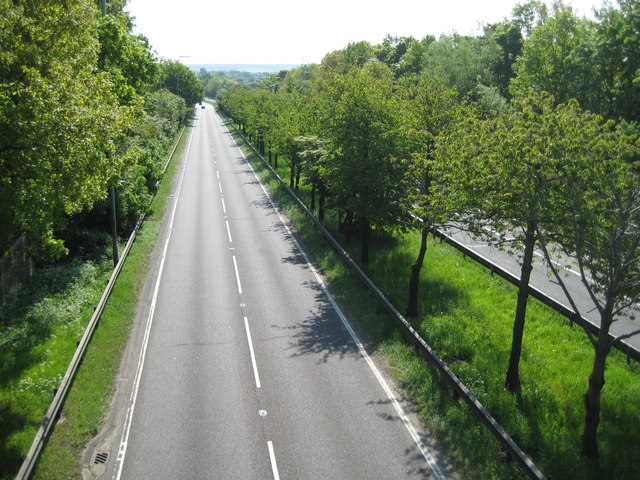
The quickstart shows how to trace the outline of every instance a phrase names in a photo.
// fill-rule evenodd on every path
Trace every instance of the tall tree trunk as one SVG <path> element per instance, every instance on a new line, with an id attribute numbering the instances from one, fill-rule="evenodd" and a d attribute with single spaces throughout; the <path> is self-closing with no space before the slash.
<path id="1" fill-rule="evenodd" d="M 311 188 L 310 197 L 310 209 L 312 213 L 315 209 L 315 194 L 316 188 L 315 184 L 312 184 Z"/>
<path id="2" fill-rule="evenodd" d="M 512 336 L 512 342 L 508 368 L 506 376 L 505 387 L 512 392 L 518 392 L 521 388 L 521 384 L 519 376 L 519 363 L 521 355 L 522 345 L 527 304 L 529 293 L 529 284 L 532 267 L 533 254 L 536 240 L 535 233 L 536 222 L 531 218 L 528 223 L 525 235 L 524 250 L 522 261 L 520 280 L 518 290 L 517 303 Z"/>
<path id="3" fill-rule="evenodd" d="M 273 150 L 269 149 L 268 154 L 268 163 L 271 164 L 272 160 L 272 151 Z"/>
<path id="4" fill-rule="evenodd" d="M 277 171 L 278 165 L 278 153 L 276 153 L 274 157 L 275 157 L 274 164 L 275 162 L 274 166 L 274 170 L 275 168 Z"/>
<path id="5" fill-rule="evenodd" d="M 411 274 L 409 284 L 409 296 L 407 309 L 406 313 L 408 317 L 417 317 L 418 313 L 418 302 L 419 280 L 420 274 L 427 248 L 427 241 L 429 230 L 428 226 L 423 226 L 421 233 L 421 243 L 419 253 L 415 263 L 411 267 Z"/>
<path id="6" fill-rule="evenodd" d="M 369 265 L 369 247 L 370 233 L 371 229 L 370 224 L 368 220 L 363 218 L 364 219 L 360 219 L 360 225 L 361 233 L 360 231 L 361 239 L 361 265 Z"/>
<path id="7" fill-rule="evenodd" d="M 296 192 L 299 191 L 299 186 L 301 173 L 301 169 L 300 165 L 297 165 L 296 168 L 295 184 L 295 188 Z"/>
<path id="8" fill-rule="evenodd" d="M 582 452 L 587 458 L 594 459 L 598 458 L 599 454 L 598 450 L 597 431 L 600 419 L 601 399 L 601 391 L 605 384 L 605 375 L 606 361 L 612 345 L 611 341 L 608 337 L 609 328 L 612 322 L 611 305 L 608 301 L 601 318 L 601 327 L 594 348 L 594 359 L 591 373 L 589 377 L 588 385 L 588 389 L 584 397 L 585 415 L 584 432 L 582 438 Z"/>
<path id="9" fill-rule="evenodd" d="M 318 211 L 319 209 L 318 217 L 320 222 L 324 221 L 325 209 L 324 205 L 325 203 L 325 197 L 324 188 L 320 187 L 319 198 L 319 204 Z"/>

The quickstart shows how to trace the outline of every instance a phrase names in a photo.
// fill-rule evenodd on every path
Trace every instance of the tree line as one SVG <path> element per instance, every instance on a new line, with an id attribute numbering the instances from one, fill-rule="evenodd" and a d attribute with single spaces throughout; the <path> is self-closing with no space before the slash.
<path id="1" fill-rule="evenodd" d="M 565 286 L 563 270 L 554 260 L 561 256 L 572 259 L 601 319 L 598 335 L 586 332 L 594 348 L 593 365 L 584 397 L 585 413 L 581 452 L 590 459 L 598 456 L 597 434 L 607 355 L 616 343 L 632 334 L 610 337 L 611 323 L 628 314 L 640 293 L 640 186 L 638 175 L 640 152 L 640 4 L 631 0 L 618 0 L 617 6 L 604 6 L 593 21 L 577 16 L 570 6 L 556 1 L 551 8 L 536 0 L 515 6 L 510 19 L 485 27 L 481 36 L 444 35 L 439 38 L 386 37 L 379 46 L 360 41 L 326 55 L 320 64 L 306 66 L 272 76 L 253 86 L 227 85 L 217 90 L 217 105 L 250 136 L 272 163 L 286 162 L 292 188 L 309 185 L 311 207 L 322 220 L 327 210 L 336 215 L 346 242 L 359 238 L 361 264 L 369 263 L 371 238 L 377 230 L 412 229 L 421 233 L 421 246 L 409 273 L 407 315 L 418 316 L 419 280 L 430 230 L 451 226 L 467 229 L 491 243 L 509 248 L 520 260 L 521 270 L 509 363 L 506 369 L 505 387 L 515 393 L 521 389 L 519 365 L 534 248 L 541 249 L 554 277 L 568 295 L 577 315 L 583 314 Z"/>
<path id="2" fill-rule="evenodd" d="M 33 255 L 43 259 L 55 259 L 65 255 L 77 229 L 106 224 L 108 187 L 115 187 L 118 194 L 118 216 L 124 231 L 131 228 L 140 214 L 146 211 L 162 169 L 168 146 L 187 117 L 191 106 L 203 97 L 203 88 L 196 75 L 179 62 L 157 60 L 146 37 L 132 34 L 132 18 L 123 10 L 126 0 L 108 0 L 104 16 L 101 0 L 0 0 L 0 190 L 0 249 L 3 253 L 17 236 L 25 234 L 32 245 Z"/>

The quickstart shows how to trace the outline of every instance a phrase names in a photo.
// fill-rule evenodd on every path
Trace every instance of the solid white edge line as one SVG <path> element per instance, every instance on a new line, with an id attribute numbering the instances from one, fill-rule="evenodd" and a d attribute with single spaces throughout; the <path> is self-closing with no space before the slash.
<path id="1" fill-rule="evenodd" d="M 187 148 L 184 164 L 169 223 L 166 240 L 164 245 L 158 272 L 144 334 L 142 348 L 140 353 L 126 417 L 115 466 L 115 470 L 113 478 L 116 480 L 120 479 L 128 445 L 128 439 L 137 400 L 138 392 L 145 361 L 147 348 L 151 329 L 153 322 L 158 295 L 168 249 L 172 233 L 174 222 L 188 162 L 191 144 L 195 128 L 191 132 Z"/>
<path id="2" fill-rule="evenodd" d="M 244 320 L 246 333 L 250 352 L 254 375 L 257 390 L 261 388 L 261 384 L 258 371 L 257 364 L 254 351 L 250 329 L 247 317 L 245 315 Z"/>
<path id="3" fill-rule="evenodd" d="M 413 425 L 404 412 L 398 401 L 377 367 L 367 352 L 359 338 L 351 326 L 350 323 L 326 287 L 320 276 L 297 240 L 292 234 L 289 228 L 260 180 L 258 180 L 271 205 L 281 221 L 290 237 L 293 241 L 327 297 L 365 360 L 397 412 L 399 417 L 433 472 L 437 480 L 446 480 L 445 476 L 439 467 Z M 255 171 L 249 161 L 247 162 L 255 176 Z M 239 147 L 236 145 L 245 160 L 246 158 Z"/>
<path id="4" fill-rule="evenodd" d="M 272 470 L 274 480 L 278 480 L 280 479 L 274 450 L 273 446 L 272 441 L 268 441 L 267 443 L 269 454 Z"/>
<path id="5" fill-rule="evenodd" d="M 230 228 L 228 220 L 225 220 L 227 230 L 228 234 L 229 243 L 233 243 L 232 237 L 231 235 Z"/>
<path id="6" fill-rule="evenodd" d="M 235 255 L 233 255 L 232 258 L 234 266 L 239 294 L 242 294 L 242 290 L 239 272 Z"/>

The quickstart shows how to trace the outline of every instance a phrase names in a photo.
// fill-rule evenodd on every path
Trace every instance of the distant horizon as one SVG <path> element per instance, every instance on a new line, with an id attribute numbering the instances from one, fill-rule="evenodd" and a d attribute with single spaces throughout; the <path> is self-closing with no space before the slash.
<path id="1" fill-rule="evenodd" d="M 301 64 L 275 63 L 197 63 L 195 64 L 185 64 L 189 69 L 199 72 L 203 67 L 207 72 L 216 71 L 220 71 L 229 72 L 233 71 L 257 73 L 274 73 L 283 70 L 289 70 L 301 66 Z"/>

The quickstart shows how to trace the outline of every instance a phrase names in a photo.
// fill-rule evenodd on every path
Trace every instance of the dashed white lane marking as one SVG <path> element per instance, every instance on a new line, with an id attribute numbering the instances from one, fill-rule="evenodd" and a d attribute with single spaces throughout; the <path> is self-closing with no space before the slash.
<path id="1" fill-rule="evenodd" d="M 249 347 L 250 353 L 253 369 L 256 386 L 257 390 L 261 388 L 261 384 L 256 361 L 252 340 L 250 329 L 247 317 L 245 315 L 244 320 L 245 328 Z"/>
<path id="2" fill-rule="evenodd" d="M 220 182 L 218 184 L 220 194 L 224 193 L 222 191 L 222 186 Z"/>
<path id="3" fill-rule="evenodd" d="M 258 177 L 250 162 L 246 158 L 244 154 L 232 137 L 233 142 L 240 152 L 243 158 L 256 177 L 272 207 L 298 250 L 303 257 L 309 269 L 313 274 L 328 299 L 363 357 L 386 394 L 397 413 L 400 419 L 428 464 L 437 480 L 445 480 L 447 479 L 430 453 L 428 448 L 405 413 L 402 407 L 379 370 L 369 355 L 344 314 L 327 288 L 306 254 L 297 240 L 292 234 L 287 224 L 284 220 L 264 186 Z M 274 473 L 274 478 L 279 480 L 277 469 Z M 273 466 L 275 463 L 275 457 L 272 461 Z M 270 447 L 270 455 L 272 448 Z"/>
<path id="4" fill-rule="evenodd" d="M 280 479 L 274 450 L 272 441 L 268 441 L 267 443 L 272 470 L 274 480 L 278 480 Z"/>
<path id="5" fill-rule="evenodd" d="M 113 479 L 119 480 L 121 476 L 127 449 L 129 436 L 143 369 L 145 361 L 147 348 L 151 329 L 153 322 L 158 295 L 164 269 L 168 248 L 171 238 L 174 222 L 189 158 L 189 154 L 193 136 L 195 129 L 192 129 L 185 156 L 186 159 L 183 168 L 170 219 L 166 238 L 161 258 L 160 264 L 145 329 L 142 346 L 134 379 L 132 391 L 129 402 L 119 449 L 116 461 L 115 469 Z"/>
<path id="6" fill-rule="evenodd" d="M 225 203 L 224 198 L 221 197 L 221 200 L 223 212 L 226 216 L 227 210 L 226 212 L 226 207 Z"/>
<path id="7" fill-rule="evenodd" d="M 239 294 L 242 294 L 242 290 L 239 272 L 235 255 L 232 256 L 234 266 L 237 283 Z"/>
<path id="8" fill-rule="evenodd" d="M 233 243 L 232 237 L 231 235 L 230 228 L 228 220 L 225 220 L 227 232 L 228 234 L 229 243 Z"/>

